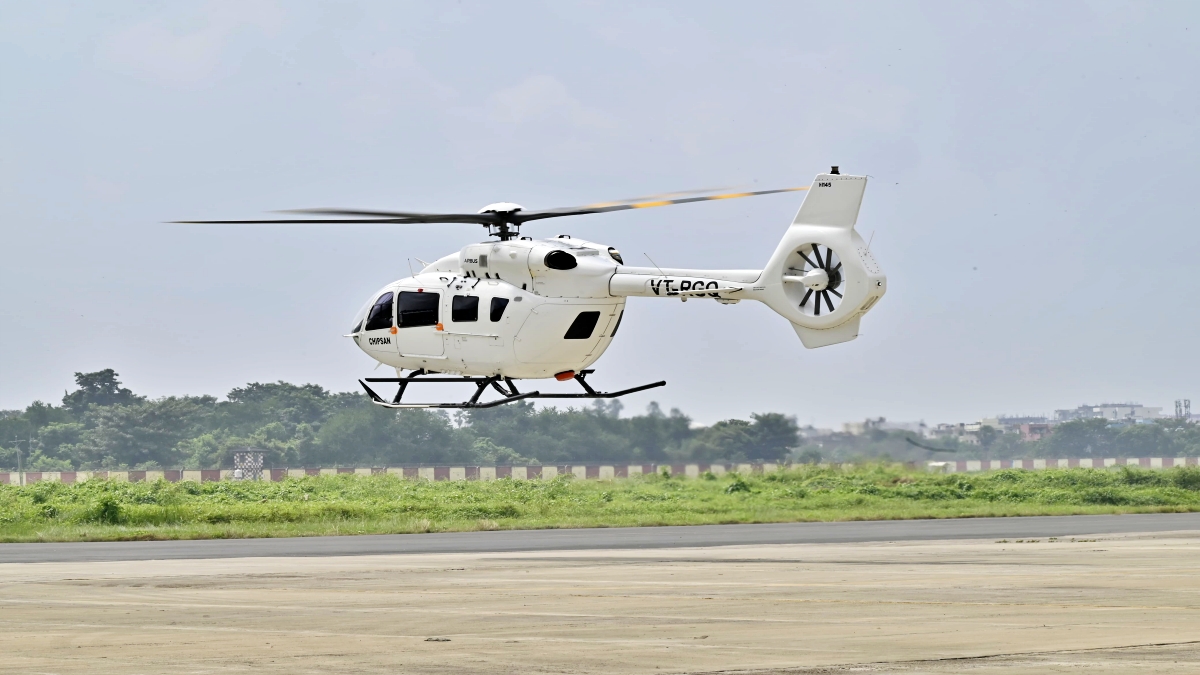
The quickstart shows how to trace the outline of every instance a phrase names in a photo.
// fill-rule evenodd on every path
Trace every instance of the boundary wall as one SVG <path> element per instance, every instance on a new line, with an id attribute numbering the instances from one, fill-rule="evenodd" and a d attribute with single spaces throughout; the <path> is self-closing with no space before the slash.
<path id="1" fill-rule="evenodd" d="M 770 472 L 785 468 L 786 464 L 766 463 L 720 464 L 689 463 L 685 464 L 598 464 L 519 466 L 415 466 L 360 468 L 347 467 L 321 468 L 274 468 L 262 470 L 262 480 L 278 481 L 309 476 L 346 474 L 367 475 L 388 474 L 411 479 L 438 480 L 551 479 L 563 474 L 571 474 L 580 479 L 612 479 L 666 471 L 670 474 L 696 478 L 708 470 L 717 475 L 734 472 L 747 474 Z M 74 483 L 92 479 L 104 479 L 134 482 L 164 480 L 171 482 L 186 481 L 209 482 L 233 479 L 234 469 L 184 470 L 24 472 L 23 476 L 15 472 L 0 472 L 0 484 L 26 484 L 42 481 Z"/>
<path id="2" fill-rule="evenodd" d="M 1034 470 L 1052 468 L 1106 468 L 1124 466 L 1137 466 L 1147 468 L 1167 468 L 1200 465 L 1200 458 L 1193 457 L 1159 458 L 1094 458 L 987 460 L 963 460 L 928 463 L 932 471 L 940 469 L 949 473 L 986 471 L 1012 468 Z"/>
<path id="3" fill-rule="evenodd" d="M 263 469 L 262 479 L 272 481 L 309 476 L 347 474 L 365 475 L 388 474 L 411 479 L 439 480 L 551 479 L 560 475 L 571 474 L 580 479 L 612 479 L 666 471 L 671 474 L 695 478 L 707 471 L 719 476 L 728 473 L 768 473 L 790 466 L 782 463 L 710 464 L 701 463 L 680 464 L 607 464 L 516 466 L 416 466 L 361 468 L 344 467 Z M 1002 460 L 962 460 L 927 463 L 929 470 L 949 473 L 972 472 L 1015 468 L 1030 470 L 1053 468 L 1106 468 L 1124 466 L 1137 466 L 1147 468 L 1165 468 L 1200 465 L 1200 457 L 1177 457 L 1173 458 L 1092 458 Z M 171 482 L 188 481 L 209 482 L 233 479 L 234 469 L 184 470 L 94 471 L 0 472 L 0 484 L 27 484 L 43 481 L 52 481 L 70 484 L 92 479 L 104 479 L 133 482 L 163 480 Z"/>

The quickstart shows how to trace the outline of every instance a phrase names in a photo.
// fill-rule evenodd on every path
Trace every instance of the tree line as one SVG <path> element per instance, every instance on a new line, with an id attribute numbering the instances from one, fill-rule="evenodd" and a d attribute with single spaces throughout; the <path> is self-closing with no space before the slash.
<path id="1" fill-rule="evenodd" d="M 392 466 L 418 464 L 503 465 L 597 462 L 729 462 L 790 460 L 809 463 L 869 459 L 899 460 L 1094 457 L 1200 457 L 1200 426 L 1177 420 L 1117 427 L 1102 419 L 1080 420 L 1057 425 L 1049 436 L 1033 443 L 1022 443 L 1017 435 L 984 428 L 977 446 L 953 439 L 919 440 L 909 432 L 874 430 L 858 435 L 808 436 L 793 418 L 777 413 L 753 414 L 749 420 L 728 419 L 703 428 L 677 409 L 664 412 L 653 402 L 642 415 L 624 416 L 620 400 L 597 400 L 582 409 L 560 409 L 519 402 L 495 408 L 459 411 L 391 410 L 372 405 L 362 393 L 332 393 L 315 384 L 253 383 L 231 390 L 222 401 L 210 395 L 149 399 L 121 386 L 117 373 L 111 369 L 75 375 L 77 388 L 65 394 L 59 406 L 36 401 L 21 411 L 0 411 L 0 470 L 16 469 L 19 452 L 27 470 L 198 468 L 230 468 L 234 451 L 249 447 L 264 451 L 268 466 Z M 909 443 L 909 439 L 946 451 L 932 452 Z"/>
<path id="2" fill-rule="evenodd" d="M 516 465 L 608 461 L 632 462 L 781 460 L 800 444 L 796 420 L 778 413 L 753 414 L 750 420 L 729 419 L 701 428 L 677 408 L 665 413 L 653 402 L 644 414 L 623 417 L 620 400 L 597 400 L 583 409 L 561 409 L 520 402 L 494 408 L 446 412 L 419 409 L 391 410 L 374 405 L 361 393 L 335 393 L 313 384 L 253 383 L 231 390 L 222 401 L 210 395 L 149 399 L 123 387 L 114 369 L 75 374 L 77 389 L 65 394 L 59 406 L 36 401 L 22 411 L 4 411 L 0 420 L 0 469 L 14 470 L 21 454 L 23 469 L 38 471 L 102 469 L 215 468 L 231 467 L 233 453 L 248 446 L 263 451 L 268 466 L 396 466 L 406 464 Z"/>
<path id="3" fill-rule="evenodd" d="M 912 432 L 874 429 L 858 435 L 840 434 L 805 441 L 793 455 L 798 461 L 850 461 L 862 458 L 886 458 L 909 461 L 928 460 L 1050 458 L 1200 457 L 1200 425 L 1172 418 L 1157 420 L 1152 423 L 1120 425 L 1101 418 L 1069 421 L 1054 426 L 1051 434 L 1037 441 L 1025 442 L 1017 432 L 1002 432 L 986 425 L 977 435 L 979 444 L 968 443 L 956 438 L 922 439 Z M 917 440 L 921 445 L 944 450 L 936 453 L 914 445 L 909 440 Z"/>

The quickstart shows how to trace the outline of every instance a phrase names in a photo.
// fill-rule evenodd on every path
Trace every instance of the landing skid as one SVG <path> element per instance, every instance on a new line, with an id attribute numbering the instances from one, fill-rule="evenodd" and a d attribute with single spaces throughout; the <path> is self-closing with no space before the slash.
<path id="1" fill-rule="evenodd" d="M 511 378 L 498 376 L 480 377 L 428 377 L 435 374 L 422 370 L 418 370 L 403 378 L 367 378 L 358 380 L 374 404 L 389 408 L 428 408 L 461 409 L 490 408 L 525 399 L 590 399 L 613 398 L 666 385 L 665 380 L 615 392 L 597 392 L 586 381 L 586 376 L 595 371 L 583 370 L 574 375 L 574 379 L 583 387 L 584 393 L 569 394 L 563 393 L 541 393 L 537 391 L 520 393 Z M 417 383 L 471 383 L 476 385 L 476 391 L 468 401 L 457 403 L 403 403 L 402 398 L 408 386 Z M 385 400 L 369 387 L 368 382 L 398 383 L 398 390 L 391 401 Z M 480 403 L 479 398 L 490 387 L 499 393 L 503 398 Z"/>

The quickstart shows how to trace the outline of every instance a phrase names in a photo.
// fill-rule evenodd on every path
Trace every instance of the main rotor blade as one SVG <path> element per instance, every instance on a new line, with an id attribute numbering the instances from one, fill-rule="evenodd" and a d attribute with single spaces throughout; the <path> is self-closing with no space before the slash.
<path id="1" fill-rule="evenodd" d="M 673 199 L 646 201 L 620 204 L 604 203 L 575 207 L 566 207 L 534 211 L 518 211 L 510 216 L 512 222 L 520 223 L 549 218 L 647 208 L 689 203 L 747 197 L 807 190 L 808 186 L 779 189 L 714 195 Z"/>
<path id="2" fill-rule="evenodd" d="M 307 224 L 352 224 L 379 223 L 394 224 L 399 223 L 420 222 L 403 219 L 387 219 L 375 218 L 373 219 L 275 219 L 253 220 L 203 220 L 181 221 L 168 221 L 172 224 Z"/>
<path id="3" fill-rule="evenodd" d="M 251 220 L 214 220 L 170 221 L 174 224 L 410 224 L 433 223 L 460 223 L 493 224 L 502 221 L 494 214 L 487 213 L 483 214 L 424 214 L 420 217 L 396 217 L 317 219 L 273 219 Z"/>
<path id="4" fill-rule="evenodd" d="M 669 192 L 622 199 L 616 199 L 587 205 L 579 208 L 596 208 L 629 204 L 641 202 L 659 201 L 716 192 L 726 192 L 734 190 L 735 186 L 699 189 Z"/>
<path id="5" fill-rule="evenodd" d="M 345 216 L 338 218 L 232 220 L 209 220 L 171 221 L 176 224 L 407 224 L 430 223 L 471 223 L 487 225 L 499 225 L 505 223 L 519 225 L 525 222 L 550 218 L 672 205 L 705 201 L 738 198 L 807 190 L 808 186 L 781 189 L 668 199 L 651 198 L 647 201 L 628 200 L 620 202 L 607 202 L 577 207 L 568 207 L 535 211 L 518 211 L 510 213 L 464 213 L 436 214 L 412 212 L 325 208 L 288 210 L 281 213 L 310 214 L 320 216 Z M 712 190 L 694 190 L 659 196 L 668 196 L 708 192 Z"/>
<path id="6" fill-rule="evenodd" d="M 498 222 L 503 219 L 500 214 L 492 213 L 458 214 L 438 214 L 411 212 L 362 210 L 333 208 L 317 208 L 313 209 L 298 209 L 281 211 L 281 213 L 290 213 L 320 215 L 330 215 L 354 217 L 372 217 L 382 219 L 416 223 L 470 223 L 489 224 Z"/>
<path id="7" fill-rule="evenodd" d="M 494 213 L 475 214 L 436 214 L 416 212 L 365 210 L 334 208 L 311 208 L 309 209 L 293 209 L 278 211 L 282 213 L 360 217 L 370 217 L 388 219 L 402 219 L 412 222 L 473 222 L 490 223 L 499 220 Z M 579 207 L 570 207 L 571 211 L 578 208 L 602 208 L 627 205 L 640 202 L 659 201 L 666 199 L 730 189 L 731 188 L 709 188 L 696 190 L 681 191 L 616 200 Z"/>

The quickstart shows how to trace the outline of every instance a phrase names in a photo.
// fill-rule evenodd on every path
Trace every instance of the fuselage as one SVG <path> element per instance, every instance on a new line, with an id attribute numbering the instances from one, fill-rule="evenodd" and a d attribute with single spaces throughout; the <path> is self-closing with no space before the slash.
<path id="1" fill-rule="evenodd" d="M 576 239 L 562 238 L 551 240 L 524 239 L 473 244 L 424 268 L 419 274 L 393 282 L 374 294 L 357 318 L 351 336 L 365 353 L 380 362 L 394 368 L 480 376 L 499 375 L 514 378 L 546 378 L 562 372 L 584 370 L 602 355 L 618 329 L 626 299 L 609 293 L 609 281 L 618 268 L 619 254 L 609 247 Z"/>

